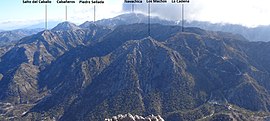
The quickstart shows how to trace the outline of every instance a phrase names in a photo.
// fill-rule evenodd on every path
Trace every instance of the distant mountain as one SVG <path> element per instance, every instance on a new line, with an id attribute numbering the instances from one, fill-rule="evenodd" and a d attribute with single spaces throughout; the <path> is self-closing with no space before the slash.
<path id="1" fill-rule="evenodd" d="M 45 26 L 45 24 L 42 20 L 42 22 L 32 25 L 24 27 L 24 29 L 30 29 L 43 28 L 44 30 Z M 53 28 L 60 23 L 62 22 L 60 21 L 48 21 L 48 25 L 47 23 L 48 27 L 48 29 L 52 29 Z"/>
<path id="2" fill-rule="evenodd" d="M 261 26 L 253 28 L 249 28 L 244 26 L 231 24 L 219 24 L 221 23 L 213 24 L 208 22 L 194 21 L 185 21 L 185 26 L 188 27 L 196 27 L 212 31 L 220 31 L 234 33 L 243 35 L 246 38 L 251 41 L 270 41 L 270 34 L 268 34 L 270 31 L 270 26 Z M 80 29 L 77 27 L 83 28 L 86 26 L 95 24 L 100 26 L 104 26 L 108 27 L 112 29 L 120 25 L 125 25 L 137 23 L 148 23 L 148 16 L 140 13 L 126 13 L 128 14 L 124 14 L 114 17 L 115 18 L 105 19 L 99 20 L 95 22 L 91 21 L 88 21 L 78 26 L 72 23 L 66 22 L 61 23 L 63 24 L 67 24 L 65 28 L 62 27 L 62 29 L 69 29 L 73 27 L 73 29 Z M 157 23 L 165 25 L 177 25 L 182 26 L 181 21 L 175 21 L 167 20 L 160 18 L 157 16 L 151 16 L 151 24 Z M 0 38 L 3 42 L 2 43 L 9 43 L 8 41 L 18 40 L 17 38 L 21 39 L 22 35 L 19 33 L 13 32 L 10 36 Z M 59 21 L 52 21 L 48 23 L 49 27 L 47 28 L 52 29 L 54 29 L 54 31 L 61 29 L 61 28 L 57 27 L 57 28 L 54 27 L 60 23 Z M 44 27 L 44 23 L 39 24 L 27 27 L 25 28 L 28 29 L 44 28 Z M 1 41 L 0 40 L 0 44 L 1 46 Z M 0 36 L 1 37 L 1 33 Z"/>
<path id="3" fill-rule="evenodd" d="M 127 13 L 129 14 L 124 14 L 114 17 L 115 18 L 105 19 L 99 20 L 95 22 L 94 23 L 98 25 L 106 26 L 112 28 L 114 28 L 120 25 L 125 25 L 137 23 L 148 23 L 148 16 L 144 15 L 145 14 L 135 13 Z M 152 24 L 156 23 L 170 25 L 175 24 L 175 22 L 161 19 L 159 17 L 151 16 L 151 20 L 150 18 Z M 83 27 L 86 26 L 88 25 L 86 24 L 90 24 L 94 22 L 91 22 L 88 21 L 79 26 Z"/>
<path id="4" fill-rule="evenodd" d="M 244 26 L 231 24 L 214 24 L 207 22 L 195 21 L 191 21 L 189 22 L 185 21 L 185 26 L 188 27 L 196 27 L 212 31 L 220 31 L 233 33 L 240 34 L 247 38 L 248 40 L 253 41 L 270 41 L 270 34 L 268 34 L 270 31 L 270 26 L 261 26 L 253 28 L 249 28 Z M 137 13 L 126 13 L 128 14 L 123 14 L 115 17 L 113 18 L 100 20 L 95 22 L 95 24 L 106 26 L 112 28 L 116 27 L 120 25 L 124 25 L 138 23 L 148 23 L 148 16 L 143 14 Z M 175 21 L 167 20 L 157 17 L 151 17 L 150 21 L 151 21 L 152 24 L 157 23 L 165 25 L 178 25 L 182 26 L 181 21 Z M 93 23 L 94 22 L 86 22 L 81 25 L 82 26 Z"/>
<path id="5" fill-rule="evenodd" d="M 42 29 L 17 29 L 19 30 L 6 31 L 0 32 L 0 46 L 15 44 L 16 42 L 24 37 L 29 36 L 33 34 L 37 34 L 35 33 L 42 31 Z"/>
<path id="6" fill-rule="evenodd" d="M 216 31 L 220 31 L 233 33 L 240 34 L 247 38 L 248 40 L 253 41 L 270 41 L 270 34 L 267 33 L 270 33 L 270 26 L 261 26 L 253 28 L 249 28 L 244 26 L 231 24 L 214 24 L 207 22 L 193 21 L 191 22 L 186 22 L 185 25 L 191 27 L 197 27 L 208 30 Z"/>

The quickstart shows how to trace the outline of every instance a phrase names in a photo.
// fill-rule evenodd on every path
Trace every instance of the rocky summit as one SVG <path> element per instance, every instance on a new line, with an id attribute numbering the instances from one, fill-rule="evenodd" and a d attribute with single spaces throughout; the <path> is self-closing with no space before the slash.
<path id="1" fill-rule="evenodd" d="M 125 115 L 120 114 L 116 116 L 113 116 L 112 118 L 108 118 L 104 120 L 106 121 L 164 121 L 164 119 L 159 115 L 157 116 L 151 115 L 144 117 L 136 115 L 134 116 L 129 113 L 127 114 L 123 114 Z"/>

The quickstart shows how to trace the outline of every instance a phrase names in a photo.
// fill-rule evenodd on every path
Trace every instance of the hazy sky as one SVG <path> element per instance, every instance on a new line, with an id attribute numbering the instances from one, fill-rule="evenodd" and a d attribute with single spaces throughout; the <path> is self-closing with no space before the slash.
<path id="1" fill-rule="evenodd" d="M 226 23 L 239 24 L 244 25 L 250 27 L 254 27 L 260 25 L 270 25 L 270 0 L 190 0 L 190 3 L 185 5 L 185 17 L 189 20 L 209 21 L 213 23 Z M 25 27 L 31 25 L 43 22 L 44 18 L 45 5 L 35 4 L 23 4 L 21 0 L 1 0 L 0 5 L 0 30 L 5 30 Z M 97 9 L 96 18 L 97 20 L 105 18 L 110 18 L 130 10 L 129 5 L 123 4 L 123 0 L 104 0 L 106 4 L 100 5 L 96 5 L 96 11 Z M 89 5 L 75 4 L 74 5 L 68 4 L 68 21 L 75 23 L 80 24 L 86 21 L 93 21 L 93 5 Z M 167 19 L 178 20 L 180 17 L 181 7 L 178 5 L 169 4 L 152 4 L 151 9 L 153 15 L 158 15 Z M 65 5 L 61 4 L 62 5 L 56 4 L 56 0 L 52 0 L 53 3 L 48 5 L 48 17 L 49 21 L 65 21 Z M 147 11 L 147 6 L 145 2 L 144 4 L 138 4 L 135 6 L 135 10 L 143 12 Z M 171 0 L 166 0 L 169 2 Z M 77 2 L 80 0 L 76 0 Z"/>

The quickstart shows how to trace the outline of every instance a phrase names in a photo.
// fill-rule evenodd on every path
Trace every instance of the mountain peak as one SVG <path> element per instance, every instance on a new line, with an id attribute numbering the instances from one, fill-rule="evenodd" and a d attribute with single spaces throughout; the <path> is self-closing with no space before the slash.
<path id="1" fill-rule="evenodd" d="M 67 21 L 65 22 L 59 23 L 57 26 L 52 29 L 52 31 L 60 31 L 75 30 L 80 29 L 80 27 L 79 27 L 75 24 Z"/>
<path id="2" fill-rule="evenodd" d="M 32 36 L 39 37 L 44 36 L 42 37 L 47 36 L 52 34 L 52 31 L 50 30 L 43 30 L 43 31 L 36 33 L 38 34 L 36 34 Z"/>
<path id="3" fill-rule="evenodd" d="M 146 37 L 140 40 L 145 41 L 151 41 L 151 42 L 156 40 L 150 36 L 149 36 L 147 37 Z"/>
<path id="4" fill-rule="evenodd" d="M 147 18 L 148 16 L 144 14 L 140 13 L 125 13 L 127 14 L 122 14 L 115 17 L 115 19 L 134 19 Z"/>
<path id="5" fill-rule="evenodd" d="M 148 23 L 148 16 L 144 14 L 138 13 L 127 13 L 120 15 L 113 18 L 99 20 L 95 22 L 94 23 L 98 25 L 109 26 L 107 27 L 114 28 L 120 25 L 125 25 L 139 23 Z M 161 23 L 167 25 L 172 25 L 176 23 L 172 21 L 168 21 L 164 19 L 160 18 L 156 16 L 151 16 L 151 23 Z"/>

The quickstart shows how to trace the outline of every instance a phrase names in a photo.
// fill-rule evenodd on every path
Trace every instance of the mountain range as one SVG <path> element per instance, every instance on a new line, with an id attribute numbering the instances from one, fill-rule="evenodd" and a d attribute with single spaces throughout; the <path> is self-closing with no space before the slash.
<path id="1" fill-rule="evenodd" d="M 187 27 L 196 27 L 201 28 L 206 30 L 215 31 L 229 32 L 231 33 L 240 34 L 246 38 L 250 41 L 269 41 L 270 36 L 269 31 L 270 33 L 270 26 L 260 26 L 252 28 L 246 27 L 241 25 L 233 24 L 227 24 L 217 23 L 215 24 L 207 22 L 199 21 L 184 21 L 184 25 Z M 143 14 L 137 13 L 130 13 L 126 14 L 123 14 L 110 19 L 104 19 L 96 21 L 95 24 L 111 27 L 111 28 L 116 27 L 120 25 L 132 24 L 137 23 L 148 23 L 148 16 Z M 181 21 L 175 21 L 163 19 L 157 16 L 151 16 L 150 20 L 152 24 L 153 23 L 157 23 L 165 25 L 182 25 Z M 94 23 L 92 22 L 85 22 L 85 23 L 80 26 L 82 26 L 85 24 L 90 23 Z"/>
<path id="2" fill-rule="evenodd" d="M 212 31 L 220 31 L 233 33 L 240 34 L 246 38 L 251 41 L 269 41 L 270 35 L 268 34 L 270 31 L 270 26 L 260 26 L 252 28 L 245 27 L 245 26 L 230 24 L 221 24 L 219 23 L 215 24 L 207 22 L 197 21 L 184 21 L 184 25 L 187 27 L 196 27 Z M 104 19 L 96 21 L 97 22 L 88 21 L 80 25 L 79 27 L 84 28 L 84 26 L 89 26 L 87 25 L 95 23 L 94 24 L 102 26 L 105 26 L 112 29 L 120 25 L 124 25 L 138 23 L 148 23 L 148 16 L 143 14 L 137 13 L 126 13 L 128 14 L 124 14 L 108 19 Z M 0 30 L 0 46 L 13 44 L 24 37 L 37 33 L 43 30 L 42 27 L 44 26 L 42 22 L 39 24 L 27 27 L 23 29 L 12 30 L 8 31 Z M 157 23 L 165 25 L 178 25 L 182 26 L 181 21 L 175 21 L 163 19 L 157 16 L 151 16 L 150 20 L 152 24 L 153 23 Z M 51 28 L 61 22 L 56 21 L 52 21 L 47 24 L 51 25 L 49 27 L 50 30 Z M 64 21 L 62 24 L 65 23 Z M 75 23 L 73 26 L 74 27 Z"/>
<path id="3" fill-rule="evenodd" d="M 24 37 L 29 36 L 33 34 L 37 34 L 35 33 L 39 32 L 43 30 L 38 28 L 36 29 L 21 29 L 9 31 L 0 31 L 0 46 L 16 44 L 15 43 Z"/>
<path id="4" fill-rule="evenodd" d="M 103 20 L 97 23 L 87 22 L 79 26 L 68 22 L 61 23 L 51 30 L 46 30 L 23 38 L 11 46 L 4 46 L 0 48 L 0 120 L 27 120 L 31 121 L 40 120 L 78 121 L 93 120 L 103 120 L 121 114 L 129 113 L 142 116 L 159 115 L 167 121 L 196 120 L 248 120 L 269 120 L 270 100 L 270 74 L 270 42 L 253 42 L 238 34 L 205 30 L 194 27 L 186 27 L 184 33 L 181 26 L 159 21 L 150 25 L 151 33 L 148 34 L 148 24 L 134 20 L 139 16 L 133 16 L 134 22 L 130 21 L 124 15 L 114 19 Z"/>

